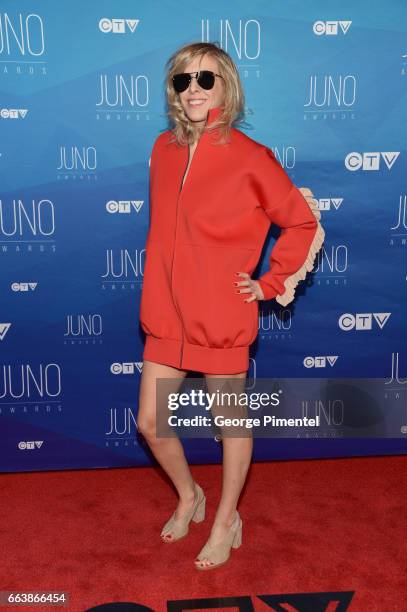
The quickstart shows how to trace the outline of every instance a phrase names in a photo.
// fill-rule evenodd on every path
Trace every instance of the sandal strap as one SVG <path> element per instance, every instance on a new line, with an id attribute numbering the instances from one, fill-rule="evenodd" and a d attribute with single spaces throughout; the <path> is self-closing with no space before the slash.
<path id="1" fill-rule="evenodd" d="M 164 535 L 169 532 L 173 532 L 173 540 L 174 540 L 183 536 L 188 532 L 188 527 L 194 513 L 199 504 L 203 501 L 204 495 L 203 491 L 199 484 L 195 482 L 195 489 L 197 493 L 197 497 L 192 507 L 185 516 L 184 516 L 179 519 L 175 518 L 175 511 L 165 524 L 160 535 Z"/>
<path id="2" fill-rule="evenodd" d="M 236 517 L 230 528 L 229 532 L 225 536 L 221 542 L 216 545 L 210 545 L 208 541 L 197 556 L 198 561 L 206 558 L 211 562 L 215 564 L 221 563 L 229 559 L 231 546 L 238 530 L 241 526 L 241 521 L 240 516 L 236 510 Z"/>

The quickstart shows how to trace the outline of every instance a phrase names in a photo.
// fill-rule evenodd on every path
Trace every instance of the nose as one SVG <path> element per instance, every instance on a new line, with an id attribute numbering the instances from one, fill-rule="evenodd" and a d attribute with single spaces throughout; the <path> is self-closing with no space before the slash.
<path id="1" fill-rule="evenodd" d="M 199 85 L 197 81 L 197 76 L 199 75 L 191 75 L 191 80 L 189 85 L 189 89 L 191 93 L 195 92 L 196 91 L 200 91 L 200 89 Z"/>

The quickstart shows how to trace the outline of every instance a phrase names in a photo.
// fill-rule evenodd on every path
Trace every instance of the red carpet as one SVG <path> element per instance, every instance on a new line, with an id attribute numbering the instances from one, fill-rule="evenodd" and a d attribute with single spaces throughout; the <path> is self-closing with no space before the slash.
<path id="1" fill-rule="evenodd" d="M 189 536 L 174 544 L 161 543 L 159 535 L 162 526 L 176 506 L 176 496 L 160 469 L 151 468 L 106 469 L 4 474 L 0 478 L 2 562 L 0 572 L 0 590 L 69 591 L 71 603 L 66 607 L 9 607 L 1 609 L 25 611 L 58 609 L 78 612 L 108 602 L 135 602 L 159 611 L 167 610 L 167 602 L 181 599 L 244 598 L 213 602 L 185 604 L 184 609 L 226 609 L 283 610 L 387 612 L 406 611 L 406 456 L 292 461 L 252 464 L 238 508 L 243 520 L 243 540 L 241 548 L 232 551 L 230 561 L 217 570 L 202 572 L 193 568 L 193 559 L 205 542 L 209 532 L 221 486 L 221 465 L 192 466 L 193 475 L 207 494 L 207 516 L 202 524 L 191 523 Z"/>

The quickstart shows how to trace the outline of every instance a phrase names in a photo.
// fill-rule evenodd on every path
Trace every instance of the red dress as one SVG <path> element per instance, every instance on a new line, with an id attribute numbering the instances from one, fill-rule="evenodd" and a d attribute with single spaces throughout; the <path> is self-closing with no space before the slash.
<path id="1" fill-rule="evenodd" d="M 271 223 L 281 227 L 282 231 L 271 252 L 269 270 L 258 279 L 266 299 L 275 298 L 279 304 L 286 305 L 293 300 L 296 285 L 312 270 L 316 254 L 322 246 L 325 234 L 320 222 L 320 213 L 317 207 L 308 203 L 268 147 L 255 141 L 236 128 L 232 128 L 230 142 L 225 145 L 214 145 L 218 130 L 211 133 L 203 132 L 198 143 L 183 188 L 182 183 L 189 159 L 189 147 L 169 142 L 170 130 L 161 133 L 154 142 L 150 166 L 150 224 L 146 244 L 146 254 L 140 310 L 140 323 L 147 337 L 142 358 L 186 370 L 225 375 L 246 371 L 249 364 L 249 347 L 258 334 L 258 301 L 245 302 L 250 293 L 237 294 L 233 283 L 244 279 L 235 273 L 243 270 L 251 275 L 257 264 Z M 211 123 L 222 109 L 218 106 L 209 110 L 207 124 Z"/>

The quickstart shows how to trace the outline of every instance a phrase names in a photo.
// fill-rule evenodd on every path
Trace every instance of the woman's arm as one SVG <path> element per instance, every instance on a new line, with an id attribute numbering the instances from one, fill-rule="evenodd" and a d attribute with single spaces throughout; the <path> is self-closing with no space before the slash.
<path id="1" fill-rule="evenodd" d="M 269 263 L 269 270 L 257 279 L 266 300 L 274 298 L 284 307 L 294 299 L 296 286 L 300 280 L 304 280 L 307 272 L 312 271 L 316 255 L 322 246 L 326 234 L 320 223 L 321 214 L 314 200 L 307 200 L 293 183 L 271 150 L 267 147 L 263 147 L 254 161 L 254 187 L 259 197 L 259 201 L 270 220 L 281 228 L 281 233 L 270 254 Z"/>

